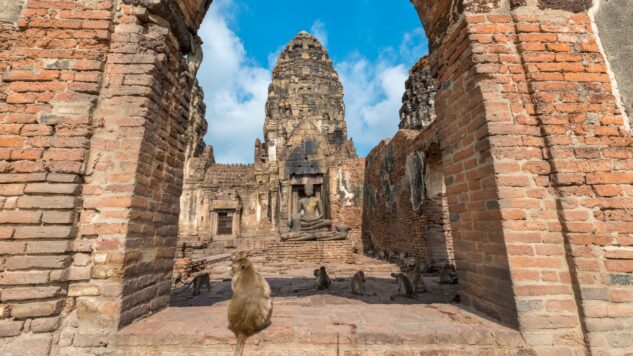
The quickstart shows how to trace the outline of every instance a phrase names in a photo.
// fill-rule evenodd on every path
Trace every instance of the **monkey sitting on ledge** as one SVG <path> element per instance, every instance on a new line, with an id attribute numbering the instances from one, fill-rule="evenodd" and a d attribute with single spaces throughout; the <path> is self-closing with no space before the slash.
<path id="1" fill-rule="evenodd" d="M 332 282 L 326 271 L 325 267 L 321 266 L 319 269 L 315 269 L 314 271 L 314 275 L 316 278 L 315 285 L 317 290 L 320 290 L 327 289 L 331 286 Z"/>

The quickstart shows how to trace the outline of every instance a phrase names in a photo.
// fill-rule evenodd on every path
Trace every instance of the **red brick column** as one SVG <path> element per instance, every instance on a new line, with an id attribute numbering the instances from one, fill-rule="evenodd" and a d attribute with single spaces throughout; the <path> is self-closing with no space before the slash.
<path id="1" fill-rule="evenodd" d="M 74 295 L 77 286 L 91 277 L 91 241 L 76 238 L 85 167 L 84 162 L 89 153 L 93 119 L 103 79 L 103 67 L 109 46 L 110 32 L 114 10 L 113 1 L 27 1 L 24 7 L 13 13 L 16 23 L 0 23 L 0 272 L 0 337 L 1 353 L 45 354 L 51 349 L 54 334 L 59 328 L 64 317 L 74 310 Z"/>
<path id="2" fill-rule="evenodd" d="M 570 7 L 543 1 L 536 6 L 515 2 L 510 12 L 506 3 L 490 2 L 465 3 L 441 14 L 431 21 L 428 13 L 422 16 L 434 45 L 432 57 L 437 65 L 440 87 L 437 97 L 437 108 L 450 213 L 460 282 L 465 302 L 520 328 L 527 341 L 534 346 L 564 348 L 584 352 L 583 342 L 593 351 L 630 347 L 631 331 L 627 324 L 631 311 L 631 208 L 633 139 L 616 105 L 604 57 L 599 51 L 584 2 L 566 2 Z M 432 10 L 439 5 L 421 1 L 417 8 Z"/>
<path id="3" fill-rule="evenodd" d="M 109 344 L 112 333 L 121 327 L 167 305 L 171 283 L 170 279 L 176 243 L 179 206 L 187 129 L 196 124 L 193 132 L 199 132 L 205 124 L 190 119 L 190 95 L 195 84 L 184 56 L 190 46 L 190 35 L 202 20 L 197 12 L 183 21 L 182 11 L 205 11 L 196 1 L 175 2 L 93 1 L 31 0 L 13 17 L 17 23 L 0 23 L 0 229 L 0 348 L 0 353 L 45 354 L 49 352 L 72 352 L 71 348 L 101 348 Z"/>
<path id="4" fill-rule="evenodd" d="M 182 176 L 190 106 L 189 101 L 194 83 L 187 70 L 187 64 L 181 52 L 180 43 L 169 37 L 169 22 L 142 6 L 123 5 L 118 14 L 106 67 L 107 80 L 96 115 L 97 123 L 91 144 L 79 237 L 92 239 L 94 245 L 92 278 L 77 301 L 79 333 L 89 333 L 80 337 L 85 340 L 92 338 L 92 344 L 81 346 L 97 346 L 108 336 L 96 337 L 93 330 L 115 330 L 166 306 L 168 302 L 176 244 L 180 194 L 182 189 Z M 99 289 L 101 293 L 91 295 L 93 288 Z"/>

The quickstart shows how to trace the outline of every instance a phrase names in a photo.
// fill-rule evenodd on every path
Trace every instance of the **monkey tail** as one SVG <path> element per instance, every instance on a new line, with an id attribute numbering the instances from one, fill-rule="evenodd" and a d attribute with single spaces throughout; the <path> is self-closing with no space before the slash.
<path id="1" fill-rule="evenodd" d="M 237 340 L 234 356 L 242 356 L 246 340 L 246 335 L 240 333 L 240 334 L 237 335 Z"/>
<path id="2" fill-rule="evenodd" d="M 193 281 L 185 285 L 183 289 L 175 293 L 176 294 L 180 294 L 189 288 L 193 283 Z"/>

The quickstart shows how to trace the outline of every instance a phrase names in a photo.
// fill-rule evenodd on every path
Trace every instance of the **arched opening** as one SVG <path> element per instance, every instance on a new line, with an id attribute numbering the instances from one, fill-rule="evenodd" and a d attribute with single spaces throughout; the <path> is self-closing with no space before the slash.
<path id="1" fill-rule="evenodd" d="M 453 244 L 450 223 L 448 205 L 446 198 L 446 187 L 444 181 L 443 169 L 439 144 L 434 143 L 427 149 L 426 156 L 424 174 L 425 196 L 424 207 L 427 216 L 425 233 L 428 239 L 430 260 L 434 261 L 439 267 L 449 264 L 454 265 L 455 261 Z"/>

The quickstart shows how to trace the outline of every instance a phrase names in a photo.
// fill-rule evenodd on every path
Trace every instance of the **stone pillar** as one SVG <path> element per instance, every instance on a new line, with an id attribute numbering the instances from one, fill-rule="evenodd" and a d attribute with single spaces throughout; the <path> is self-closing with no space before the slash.
<path id="1" fill-rule="evenodd" d="M 100 93 L 106 82 L 104 71 L 115 13 L 114 1 L 100 1 L 98 6 L 83 0 L 70 2 L 5 0 L 0 3 L 0 261 L 0 355 L 45 355 L 55 348 L 55 340 L 61 345 L 69 345 L 73 340 L 58 332 L 66 317 L 75 314 L 75 299 L 80 295 L 101 293 L 100 287 L 88 284 L 94 273 L 92 252 L 95 240 L 79 234 L 78 221 L 84 219 L 81 195 L 86 188 L 84 176 L 88 168 L 85 161 L 90 152 Z"/>
<path id="2" fill-rule="evenodd" d="M 182 187 L 188 125 L 201 125 L 199 120 L 191 121 L 189 100 L 195 81 L 187 72 L 188 66 L 184 56 L 189 48 L 189 32 L 175 3 L 160 1 L 147 4 L 143 1 L 125 0 L 115 7 L 111 38 L 105 63 L 104 81 L 97 91 L 99 99 L 95 108 L 89 154 L 85 163 L 85 182 L 82 192 L 83 201 L 76 241 L 83 244 L 91 254 L 89 276 L 72 291 L 74 311 L 67 307 L 71 311 L 63 322 L 59 344 L 61 354 L 79 348 L 98 349 L 111 344 L 111 336 L 119 328 L 159 310 L 168 304 L 178 228 L 179 203 Z"/>
<path id="3" fill-rule="evenodd" d="M 633 231 L 629 222 L 633 177 L 631 133 L 616 102 L 604 55 L 600 51 L 587 11 L 590 1 L 414 1 L 430 38 L 431 54 L 438 75 L 437 118 L 441 127 L 441 144 L 448 200 L 463 301 L 520 329 L 527 341 L 538 350 L 547 348 L 568 349 L 579 353 L 631 347 L 631 330 L 626 321 L 632 311 L 630 279 L 633 263 L 628 253 Z"/>

